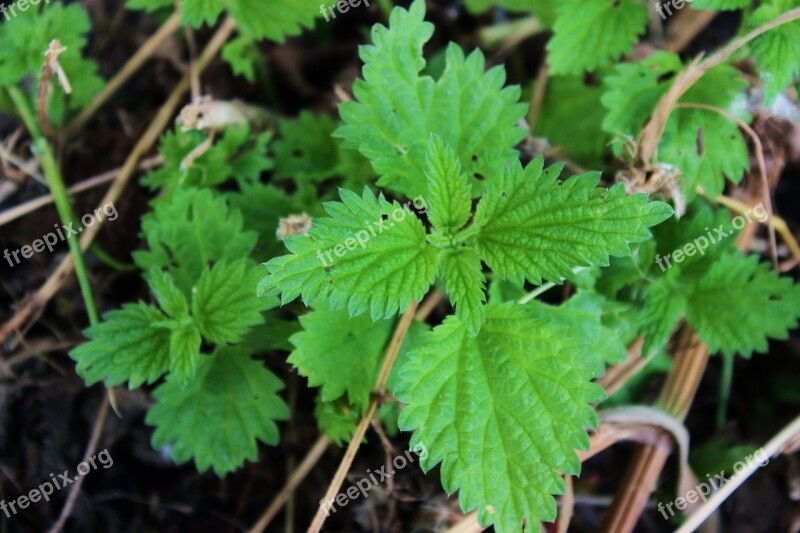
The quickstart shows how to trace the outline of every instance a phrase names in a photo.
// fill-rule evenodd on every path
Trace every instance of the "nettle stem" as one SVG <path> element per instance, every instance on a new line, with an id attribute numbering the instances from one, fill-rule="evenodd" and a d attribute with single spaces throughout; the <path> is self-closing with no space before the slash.
<path id="1" fill-rule="evenodd" d="M 62 224 L 67 225 L 78 222 L 75 217 L 62 176 L 49 143 L 41 132 L 29 103 L 22 91 L 17 86 L 7 86 L 8 93 L 34 141 L 33 146 L 39 156 L 45 178 L 49 186 Z M 84 258 L 77 238 L 68 238 L 67 243 L 75 265 L 75 269 L 81 292 L 86 308 L 90 325 L 98 324 L 99 319 Z"/>

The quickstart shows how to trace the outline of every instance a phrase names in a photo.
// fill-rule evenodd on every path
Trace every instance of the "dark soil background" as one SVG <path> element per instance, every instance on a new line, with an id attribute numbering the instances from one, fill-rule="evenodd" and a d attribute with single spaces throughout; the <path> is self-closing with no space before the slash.
<path id="1" fill-rule="evenodd" d="M 313 395 L 285 361 L 286 353 L 265 354 L 268 366 L 288 384 L 283 396 L 292 404 L 292 421 L 281 424 L 281 443 L 277 448 L 262 446 L 259 460 L 220 480 L 212 473 L 198 474 L 193 464 L 178 466 L 150 445 L 152 429 L 144 424 L 144 414 L 151 401 L 147 388 L 117 391 L 122 418 L 110 414 L 97 450 L 108 449 L 114 465 L 89 472 L 66 529 L 72 531 L 240 531 L 252 526 L 319 435 L 313 415 Z M 82 342 L 86 316 L 74 277 L 51 301 L 36 324 L 19 341 L 1 346 L 0 373 L 0 500 L 11 500 L 68 469 L 73 473 L 84 452 L 105 390 L 101 385 L 86 389 L 66 351 Z M 241 98 L 291 117 L 302 109 L 335 114 L 334 83 L 349 87 L 360 70 L 357 46 L 366 41 L 370 25 L 383 19 L 375 4 L 327 24 L 319 20 L 316 29 L 281 45 L 266 43 L 260 47 L 268 66 L 254 85 L 234 76 L 220 59 L 202 75 L 203 91 L 219 99 Z M 721 436 L 737 443 L 763 443 L 797 414 L 800 403 L 800 336 L 796 331 L 789 341 L 773 343 L 769 354 L 737 359 L 729 419 L 720 436 L 714 424 L 721 365 L 720 356 L 713 357 L 687 422 L 695 448 Z M 60 150 L 68 186 L 120 165 L 178 80 L 188 54 L 184 40 L 177 34 L 96 116 L 76 139 Z M 456 499 L 444 496 L 436 470 L 426 477 L 415 464 L 394 476 L 394 495 L 383 485 L 329 517 L 326 531 L 440 531 L 461 515 Z M 770 463 L 733 495 L 722 509 L 725 531 L 748 532 L 788 531 L 790 518 L 800 516 L 800 502 L 789 497 L 800 492 L 800 469 L 796 458 L 784 457 Z M 95 25 L 87 53 L 99 61 L 104 78 L 109 79 L 159 25 L 157 20 L 123 9 L 119 0 L 84 0 Z M 634 448 L 623 443 L 587 462 L 576 487 L 579 496 L 571 531 L 596 531 Z M 97 242 L 119 262 L 130 263 L 130 251 L 141 248 L 139 219 L 146 212 L 149 193 L 133 180 L 116 206 L 121 216 L 103 227 Z M 17 305 L 38 288 L 68 252 L 63 242 L 55 254 L 41 253 L 13 268 L 0 261 L 0 322 L 8 321 Z M 332 446 L 297 491 L 291 504 L 270 527 L 270 531 L 304 531 L 344 452 Z M 491 13 L 480 19 L 466 14 L 457 1 L 429 1 L 429 18 L 437 27 L 430 49 L 438 49 L 451 39 L 471 48 L 477 44 L 476 30 L 492 21 Z M 102 312 L 149 295 L 137 271 L 112 271 L 87 254 L 98 306 Z M 45 530 L 56 520 L 68 493 L 65 489 L 9 518 L 0 513 L 0 532 Z M 50 231 L 59 218 L 50 205 L 0 228 L 0 249 L 16 249 Z M 800 226 L 800 165 L 789 161 L 775 194 L 777 210 L 798 234 Z M 506 59 L 510 83 L 527 83 L 537 74 L 545 40 L 536 36 L 519 44 Z M 726 42 L 736 32 L 738 17 L 722 14 L 683 51 L 688 57 Z M 370 432 L 356 459 L 345 487 L 384 464 L 384 449 L 374 432 Z M 0 206 L 0 211 L 47 193 L 43 185 L 29 179 Z M 91 212 L 101 200 L 105 186 L 73 196 L 76 213 Z M 676 528 L 651 508 L 639 523 L 639 532 L 669 531 Z M 664 501 L 671 500 L 676 465 L 671 461 L 659 489 Z M 638 402 L 652 402 L 664 377 L 655 376 L 645 385 Z M 0 116 L 0 137 L 5 138 L 18 127 L 14 118 Z M 390 438 L 398 454 L 409 448 L 407 434 Z M 196 39 L 203 44 L 211 32 L 199 31 Z"/>

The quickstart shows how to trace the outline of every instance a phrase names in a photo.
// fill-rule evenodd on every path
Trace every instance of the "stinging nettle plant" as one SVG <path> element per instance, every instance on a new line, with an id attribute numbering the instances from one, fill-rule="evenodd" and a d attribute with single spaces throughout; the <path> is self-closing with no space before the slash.
<path id="1" fill-rule="evenodd" d="M 279 119 L 264 131 L 251 124 L 228 127 L 186 168 L 186 159 L 208 140 L 205 132 L 176 130 L 161 137 L 162 168 L 144 177 L 143 184 L 162 193 L 141 223 L 146 248 L 133 254 L 152 297 L 111 312 L 84 333 L 91 340 L 70 352 L 85 382 L 134 387 L 157 384 L 146 422 L 155 427 L 153 446 L 169 447 L 176 462 L 194 461 L 198 469 L 223 476 L 258 456 L 258 442 L 277 444 L 278 422 L 291 416 L 279 393 L 284 383 L 257 358 L 268 351 L 290 351 L 289 360 L 318 392 L 315 414 L 320 429 L 338 444 L 351 439 L 359 419 L 367 413 L 397 319 L 435 291 L 443 290 L 454 312 L 433 328 L 415 320 L 405 335 L 385 386 L 401 404 L 386 402 L 377 413 L 388 429 L 412 432 L 411 445 L 423 444 L 430 454 L 420 464 L 427 473 L 438 465 L 445 492 L 457 492 L 463 511 L 477 510 L 480 524 L 508 532 L 556 518 L 555 495 L 565 492 L 564 476 L 581 472 L 576 450 L 585 450 L 598 419 L 594 406 L 607 396 L 593 381 L 626 356 L 626 346 L 642 335 L 645 355 L 662 354 L 676 325 L 687 322 L 710 348 L 728 357 L 766 350 L 768 338 L 786 338 L 800 314 L 800 287 L 734 248 L 733 238 L 664 272 L 653 261 L 730 218 L 727 210 L 714 210 L 698 192 L 713 197 L 742 178 L 749 165 L 747 146 L 735 122 L 703 109 L 683 107 L 673 110 L 659 143 L 659 165 L 681 171 L 672 187 L 646 189 L 629 176 L 609 188 L 600 186 L 600 171 L 562 178 L 563 162 L 546 167 L 542 156 L 528 160 L 516 149 L 527 136 L 521 88 L 507 85 L 503 67 L 487 69 L 481 50 L 466 54 L 453 42 L 445 49 L 441 75 L 427 76 L 423 48 L 433 35 L 423 0 L 414 0 L 409 9 L 393 8 L 388 25 L 374 25 L 370 44 L 360 48 L 364 74 L 353 85 L 354 100 L 339 105 L 341 122 L 304 112 L 297 120 Z M 570 139 L 574 156 L 600 162 L 612 138 L 635 138 L 673 79 L 686 69 L 677 55 L 660 52 L 638 62 L 614 63 L 619 54 L 628 53 L 646 26 L 646 10 L 639 1 L 568 0 L 553 8 L 546 1 L 498 1 L 509 10 L 535 12 L 553 31 L 548 55 L 552 76 L 538 123 L 551 139 Z M 223 53 L 235 72 L 253 80 L 256 39 L 282 40 L 311 24 L 319 2 L 233 0 L 214 6 L 199 0 L 182 2 L 182 21 L 195 26 L 215 22 L 226 9 L 242 33 Z M 692 86 L 679 102 L 732 109 L 746 84 L 731 65 L 723 63 Z M 760 70 L 769 72 L 766 99 L 775 98 L 798 72 L 796 65 L 775 65 L 776 52 L 798 29 L 788 25 L 751 43 Z M 534 299 L 546 286 L 572 281 L 577 292 L 558 307 Z M 326 264 L 319 256 L 350 241 L 376 221 L 387 223 L 367 240 Z M 310 212 L 311 228 L 274 238 L 278 217 Z M 764 22 L 789 5 L 777 0 L 748 13 L 747 25 Z M 259 178 L 264 171 L 295 181 L 293 196 Z M 172 0 L 135 0 L 128 5 L 152 11 L 173 8 Z M 674 200 L 680 219 L 669 205 L 636 191 L 659 192 Z M 403 207 L 416 198 L 425 199 L 424 217 Z M 758 307 L 760 317 L 742 329 L 739 318 Z M 593 71 L 602 82 L 590 88 L 583 83 L 583 71 Z M 586 17 L 605 21 L 616 30 L 598 32 Z M 480 13 L 492 2 L 469 0 L 465 7 Z M 720 10 L 742 2 L 718 2 Z"/>
<path id="2" fill-rule="evenodd" d="M 515 531 L 524 520 L 551 520 L 556 516 L 553 495 L 564 491 L 563 473 L 578 474 L 581 465 L 574 450 L 588 447 L 587 431 L 598 423 L 591 404 L 605 398 L 602 389 L 590 381 L 598 375 L 598 361 L 586 358 L 584 341 L 547 319 L 545 308 L 535 311 L 512 302 L 486 304 L 484 263 L 494 277 L 519 287 L 572 277 L 574 268 L 608 264 L 609 256 L 628 256 L 631 244 L 647 240 L 650 228 L 670 217 L 673 209 L 642 194 L 626 196 L 622 183 L 608 189 L 598 187 L 599 172 L 557 181 L 563 164 L 545 169 L 541 157 L 522 167 L 515 146 L 525 133 L 517 125 L 526 110 L 515 87 L 504 88 L 504 71 L 498 67 L 484 73 L 484 59 L 479 50 L 466 57 L 455 44 L 447 49 L 446 66 L 439 80 L 420 74 L 425 65 L 421 50 L 434 28 L 424 20 L 424 2 L 416 1 L 409 10 L 394 8 L 388 27 L 373 27 L 373 45 L 361 48 L 365 76 L 353 86 L 357 101 L 340 106 L 344 124 L 336 133 L 347 147 L 356 148 L 372 162 L 382 186 L 402 195 L 425 197 L 429 227 L 411 213 L 362 247 L 356 247 L 327 267 L 322 265 L 317 254 L 354 237 L 370 221 L 383 218 L 402 206 L 367 188 L 361 193 L 340 189 L 340 201 L 324 204 L 328 217 L 315 218 L 307 235 L 288 236 L 284 241 L 290 253 L 265 263 L 269 273 L 259 284 L 260 295 L 279 296 L 285 305 L 299 296 L 312 310 L 304 319 L 304 332 L 293 338 L 299 350 L 290 358 L 314 384 L 358 397 L 357 386 L 368 392 L 374 373 L 360 378 L 348 372 L 320 372 L 330 354 L 321 349 L 309 355 L 309 344 L 336 346 L 341 334 L 311 329 L 315 314 L 339 311 L 357 319 L 366 314 L 378 325 L 422 299 L 437 279 L 443 284 L 456 313 L 415 341 L 415 346 L 398 362 L 392 392 L 406 406 L 399 415 L 400 429 L 414 431 L 411 444 L 424 443 L 431 453 L 421 464 L 426 471 L 441 463 L 442 484 L 449 493 L 458 490 L 463 510 L 478 509 L 480 523 Z M 371 355 L 357 350 L 340 363 L 354 367 Z"/>

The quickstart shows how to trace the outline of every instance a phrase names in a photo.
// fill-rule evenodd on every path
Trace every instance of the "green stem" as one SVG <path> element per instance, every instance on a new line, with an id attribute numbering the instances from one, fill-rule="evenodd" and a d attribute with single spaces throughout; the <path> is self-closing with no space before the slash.
<path id="1" fill-rule="evenodd" d="M 391 12 L 393 8 L 392 1 L 390 0 L 378 0 L 378 4 L 385 18 L 388 20 Z"/>
<path id="2" fill-rule="evenodd" d="M 722 354 L 722 370 L 719 395 L 719 401 L 717 406 L 716 419 L 717 427 L 721 427 L 725 422 L 727 415 L 731 392 L 734 367 L 734 356 L 726 355 Z"/>
<path id="3" fill-rule="evenodd" d="M 128 263 L 124 263 L 117 260 L 96 243 L 92 243 L 89 248 L 89 251 L 97 257 L 97 259 L 111 268 L 120 271 L 134 271 L 138 270 L 135 265 Z"/>
<path id="4" fill-rule="evenodd" d="M 556 284 L 552 282 L 546 282 L 540 286 L 536 289 L 530 292 L 518 300 L 518 304 L 526 304 L 539 296 L 550 289 L 556 286 Z"/>
<path id="5" fill-rule="evenodd" d="M 526 304 L 557 285 L 556 283 L 550 282 L 546 282 L 534 290 L 524 296 L 517 301 L 518 304 Z M 571 271 L 575 274 L 579 273 L 588 268 L 589 267 L 574 267 Z"/>
<path id="6" fill-rule="evenodd" d="M 68 224 L 76 221 L 59 168 L 47 139 L 43 136 L 27 99 L 21 90 L 15 86 L 7 86 L 6 88 L 10 97 L 17 109 L 23 122 L 34 140 L 34 150 L 39 155 L 44 175 L 50 188 L 60 218 L 63 224 Z M 99 321 L 88 273 L 80 247 L 80 243 L 76 238 L 68 237 L 67 243 L 75 265 L 75 269 L 83 299 L 86 307 L 90 324 L 95 326 Z"/>

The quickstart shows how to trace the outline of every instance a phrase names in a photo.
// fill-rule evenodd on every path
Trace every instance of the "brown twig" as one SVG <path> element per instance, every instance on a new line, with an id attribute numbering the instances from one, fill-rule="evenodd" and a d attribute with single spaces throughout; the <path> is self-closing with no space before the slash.
<path id="1" fill-rule="evenodd" d="M 613 503 L 605 518 L 602 530 L 609 532 L 627 532 L 632 531 L 656 486 L 656 482 L 670 454 L 671 442 L 669 436 L 664 434 L 656 445 L 646 445 L 638 448 L 621 482 Z M 709 358 L 709 351 L 706 345 L 701 343 L 689 326 L 685 326 L 678 335 L 676 352 L 673 368 L 664 386 L 658 403 L 661 408 L 679 421 L 684 420 L 698 388 Z"/>
<path id="2" fill-rule="evenodd" d="M 701 526 L 704 521 L 742 484 L 759 468 L 763 465 L 756 461 L 748 461 L 744 468 L 736 473 L 707 500 L 700 507 L 675 533 L 691 533 Z M 800 434 L 800 417 L 798 417 L 765 444 L 761 449 L 766 457 L 771 458 L 781 454 L 788 444 Z"/>
<path id="3" fill-rule="evenodd" d="M 441 303 L 444 298 L 444 293 L 440 291 L 436 291 L 426 299 L 421 304 L 414 319 L 420 322 L 424 322 L 432 311 Z"/>
<path id="4" fill-rule="evenodd" d="M 386 471 L 392 471 L 392 459 L 395 453 L 394 447 L 384 431 L 379 419 L 375 416 L 371 421 L 371 425 L 378 435 L 384 449 L 384 458 Z M 386 494 L 389 498 L 389 508 L 384 517 L 382 529 L 388 531 L 391 524 L 394 519 L 396 508 L 396 499 L 392 497 L 395 492 L 395 481 L 394 477 L 389 477 L 386 481 Z"/>
<path id="5" fill-rule="evenodd" d="M 642 350 L 644 342 L 644 337 L 639 337 L 632 342 L 628 349 L 628 358 L 624 361 L 616 365 L 609 367 L 606 373 L 600 378 L 596 380 L 596 383 L 605 389 L 609 397 L 620 389 L 647 364 L 650 359 L 642 357 Z"/>
<path id="6" fill-rule="evenodd" d="M 260 533 L 268 526 L 300 484 L 305 478 L 327 449 L 330 443 L 328 437 L 323 434 L 317 440 L 298 467 L 291 475 L 284 486 L 265 511 L 254 526 L 250 529 L 248 533 Z"/>
<path id="7" fill-rule="evenodd" d="M 678 52 L 686 46 L 704 29 L 708 26 L 719 13 L 718 11 L 702 10 L 698 10 L 693 9 L 681 12 L 680 19 L 669 27 L 670 30 L 675 29 L 674 33 L 670 31 L 667 32 L 667 42 L 664 43 L 662 49 L 669 52 Z"/>
<path id="8" fill-rule="evenodd" d="M 194 32 L 189 25 L 184 26 L 184 32 L 187 44 L 187 48 L 189 52 L 189 71 L 191 78 L 191 89 L 190 91 L 192 103 L 200 99 L 202 94 L 200 79 L 200 74 L 196 66 L 197 48 Z"/>
<path id="9" fill-rule="evenodd" d="M 784 219 L 776 215 L 773 217 L 773 223 L 778 234 L 780 235 L 796 261 L 800 262 L 800 246 L 791 231 L 788 225 Z M 729 209 L 740 214 L 744 214 L 753 207 L 729 196 L 720 195 L 714 199 Z"/>
<path id="10" fill-rule="evenodd" d="M 88 121 L 116 92 L 124 83 L 128 81 L 149 58 L 154 54 L 167 38 L 179 28 L 181 15 L 180 10 L 177 11 L 147 40 L 106 85 L 102 92 L 94 99 L 90 105 L 82 110 L 78 115 L 67 127 L 64 132 L 64 138 L 69 138 L 79 131 Z"/>
<path id="11" fill-rule="evenodd" d="M 521 25 L 514 30 L 508 37 L 502 40 L 497 48 L 491 55 L 485 64 L 487 69 L 494 65 L 498 64 L 516 47 L 521 43 L 530 37 L 535 35 L 544 29 L 536 17 L 529 17 L 519 21 Z"/>
<path id="12" fill-rule="evenodd" d="M 30 213 L 53 202 L 53 196 L 48 194 L 33 199 L 1 212 L 0 213 L 0 227 L 14 220 Z M 88 190 L 111 181 L 117 177 L 121 169 L 118 168 L 81 181 L 66 190 L 70 194 L 74 194 Z M 163 158 L 160 154 L 144 160 L 139 164 L 137 170 L 141 171 L 150 169 L 163 165 Z"/>
<path id="13" fill-rule="evenodd" d="M 53 75 L 58 75 L 65 93 L 70 95 L 71 89 L 69 83 L 58 62 L 58 56 L 67 50 L 57 39 L 53 39 L 50 43 L 45 55 L 45 60 L 40 75 L 40 81 L 38 89 L 37 102 L 37 118 L 40 127 L 45 136 L 49 138 L 52 137 L 52 129 L 47 114 L 47 103 Z"/>
<path id="14" fill-rule="evenodd" d="M 529 135 L 533 135 L 538 116 L 546 94 L 546 89 L 548 84 L 549 72 L 546 54 L 539 68 L 537 73 L 535 89 L 531 98 L 531 103 L 527 118 L 529 125 Z"/>
<path id="15" fill-rule="evenodd" d="M 359 423 L 343 458 L 313 519 L 308 531 L 315 533 L 321 530 L 327 516 L 327 507 L 339 491 L 347 473 L 363 440 L 370 422 L 376 411 L 379 399 L 383 395 L 385 385 L 406 334 L 413 319 L 418 306 L 417 302 L 413 301 L 401 318 L 397 325 L 382 366 L 373 388 L 373 394 L 366 412 Z"/>
<path id="16" fill-rule="evenodd" d="M 37 161 L 33 159 L 29 161 L 25 161 L 3 146 L 2 142 L 0 142 L 0 159 L 4 164 L 4 168 L 7 162 L 18 168 L 24 175 L 26 174 L 45 186 L 47 183 L 45 178 L 38 171 Z M 22 182 L 24 178 L 17 178 L 14 176 L 9 176 L 14 183 L 18 184 Z M 7 173 L 11 173 L 6 170 Z"/>
<path id="17" fill-rule="evenodd" d="M 102 431 L 108 413 L 109 401 L 104 397 L 99 408 L 94 428 L 85 452 L 83 458 L 83 462 L 87 463 L 93 454 L 102 433 Z M 73 508 L 85 477 L 81 475 L 76 480 L 71 488 L 65 504 L 61 511 L 58 519 L 48 531 L 48 533 L 56 533 L 62 530 Z"/>
<path id="18" fill-rule="evenodd" d="M 473 511 L 469 513 L 462 519 L 447 530 L 447 533 L 477 533 L 483 531 L 484 529 L 478 522 L 477 515 L 477 511 Z"/>
<path id="19" fill-rule="evenodd" d="M 740 38 L 733 41 L 715 53 L 703 60 L 701 55 L 691 61 L 685 70 L 680 74 L 667 92 L 660 99 L 650 119 L 638 138 L 639 156 L 643 168 L 650 168 L 657 150 L 658 145 L 670 114 L 679 100 L 693 84 L 712 68 L 727 60 L 734 52 L 752 40 L 773 28 L 800 18 L 800 8 L 796 8 L 782 14 L 773 20 L 759 27 Z"/>
<path id="20" fill-rule="evenodd" d="M 0 376 L 5 374 L 8 375 L 8 371 L 3 369 L 9 369 L 14 366 L 22 363 L 34 357 L 39 357 L 50 363 L 48 359 L 44 357 L 44 353 L 67 350 L 73 348 L 79 342 L 71 340 L 41 340 L 33 342 L 27 342 L 21 343 L 22 349 L 12 355 L 7 359 L 4 360 L 0 358 Z M 65 371 L 63 375 L 68 375 Z"/>
<path id="21" fill-rule="evenodd" d="M 573 488 L 572 476 L 568 475 L 564 475 L 565 485 L 565 492 L 561 500 L 561 501 L 558 513 L 558 533 L 567 533 L 574 513 L 575 499 L 574 486 Z"/>

